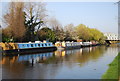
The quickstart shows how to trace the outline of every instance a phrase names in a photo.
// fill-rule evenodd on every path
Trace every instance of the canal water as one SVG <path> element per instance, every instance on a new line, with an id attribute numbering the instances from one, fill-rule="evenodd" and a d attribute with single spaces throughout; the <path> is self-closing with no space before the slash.
<path id="1" fill-rule="evenodd" d="M 54 52 L 45 53 L 31 54 L 15 56 L 11 57 L 5 56 L 0 60 L 0 62 L 2 65 L 2 78 L 5 79 L 101 79 L 102 75 L 106 72 L 108 68 L 108 64 L 112 62 L 117 55 L 119 46 L 117 45 L 113 45 L 109 46 L 104 46 L 88 47 L 79 49 L 67 50 L 58 50 Z"/>

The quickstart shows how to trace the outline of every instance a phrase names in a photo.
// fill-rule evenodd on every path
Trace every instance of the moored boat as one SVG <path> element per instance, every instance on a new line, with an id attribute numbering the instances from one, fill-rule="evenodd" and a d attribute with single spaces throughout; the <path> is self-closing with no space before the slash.
<path id="1" fill-rule="evenodd" d="M 77 48 L 86 47 L 95 46 L 99 44 L 95 42 L 71 42 L 67 41 L 69 42 L 56 42 L 55 45 L 57 48 L 58 49 L 73 49 Z"/>
<path id="2" fill-rule="evenodd" d="M 22 43 L 0 43 L 0 47 L 2 48 L 2 54 L 7 55 L 11 55 L 22 54 L 35 53 L 44 52 L 48 52 L 55 51 L 57 48 L 50 42 L 44 42 L 36 41 L 36 42 Z"/>
<path id="3" fill-rule="evenodd" d="M 82 42 L 71 42 L 67 41 L 69 42 L 56 42 L 55 45 L 58 49 L 68 49 L 81 48 L 81 46 Z"/>

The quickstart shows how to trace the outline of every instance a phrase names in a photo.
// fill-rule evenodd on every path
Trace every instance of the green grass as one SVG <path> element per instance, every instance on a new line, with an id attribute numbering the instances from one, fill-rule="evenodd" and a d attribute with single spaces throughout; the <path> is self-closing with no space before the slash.
<path id="1" fill-rule="evenodd" d="M 118 79 L 120 75 L 120 63 L 119 65 L 120 61 L 120 54 L 119 52 L 118 56 L 114 57 L 116 58 L 112 61 L 113 62 L 109 64 L 109 67 L 107 71 L 102 75 L 102 79 Z"/>

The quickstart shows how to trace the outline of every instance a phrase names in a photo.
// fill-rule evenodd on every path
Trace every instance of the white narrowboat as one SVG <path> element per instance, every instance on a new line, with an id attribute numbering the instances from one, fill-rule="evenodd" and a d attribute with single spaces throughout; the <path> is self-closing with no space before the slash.
<path id="1" fill-rule="evenodd" d="M 71 42 L 67 41 L 69 42 L 56 42 L 55 45 L 58 49 L 68 49 L 81 48 L 82 42 Z"/>

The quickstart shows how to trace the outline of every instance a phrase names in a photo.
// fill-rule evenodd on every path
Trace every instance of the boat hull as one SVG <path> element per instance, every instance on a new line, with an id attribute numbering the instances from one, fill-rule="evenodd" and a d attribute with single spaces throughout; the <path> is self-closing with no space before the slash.
<path id="1" fill-rule="evenodd" d="M 59 49 L 78 49 L 82 47 L 80 46 L 68 46 L 64 47 L 56 47 Z"/>
<path id="2" fill-rule="evenodd" d="M 21 54 L 19 55 L 25 54 L 29 54 L 38 53 L 51 52 L 56 50 L 58 49 L 54 46 L 50 47 L 46 47 L 32 48 L 21 49 L 7 50 L 3 50 L 2 53 L 4 55 L 16 55 Z"/>

